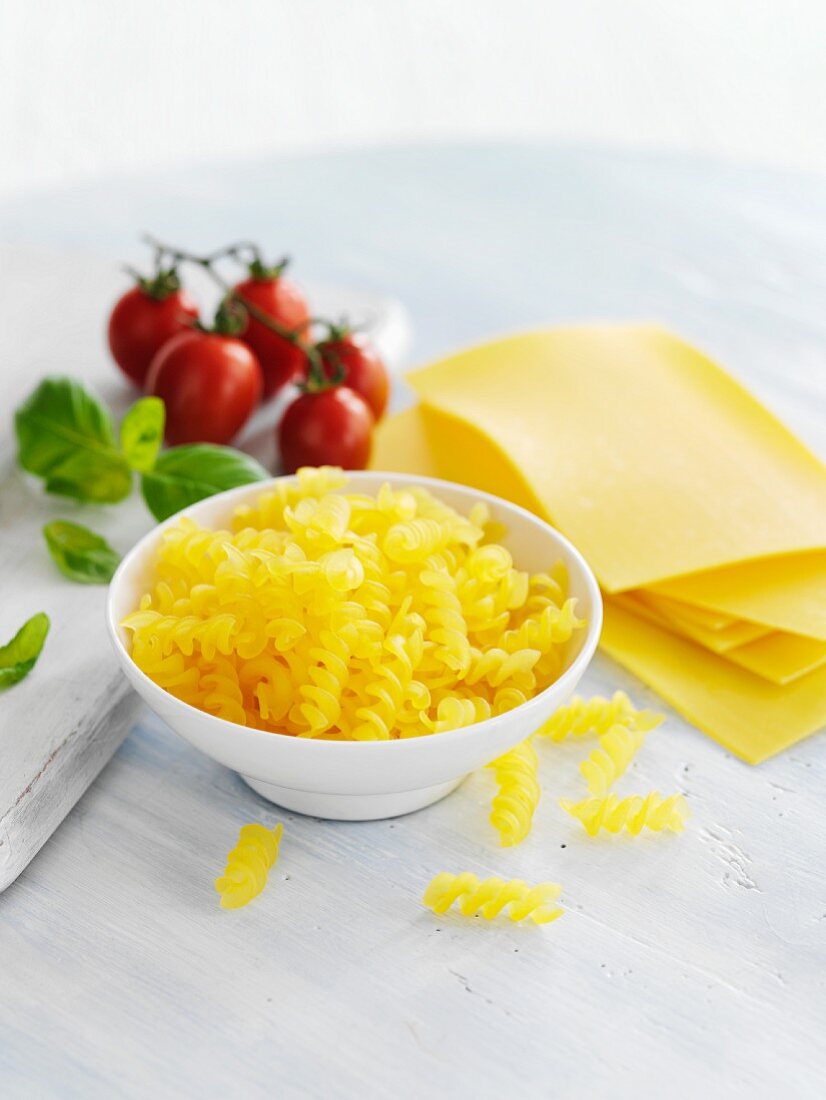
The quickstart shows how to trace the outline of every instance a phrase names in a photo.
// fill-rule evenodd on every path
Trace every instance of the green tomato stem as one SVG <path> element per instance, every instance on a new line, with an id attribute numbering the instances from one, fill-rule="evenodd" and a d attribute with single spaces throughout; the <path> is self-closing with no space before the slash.
<path id="1" fill-rule="evenodd" d="M 243 305 L 249 315 L 273 332 L 295 345 L 301 345 L 301 329 L 292 330 L 280 324 L 231 286 L 215 268 L 215 262 L 231 254 L 235 259 L 242 250 L 247 249 L 253 252 L 253 264 L 261 262 L 259 249 L 250 242 L 241 242 L 202 256 L 164 244 L 148 234 L 143 234 L 143 240 L 176 263 L 191 263 L 205 270 L 227 298 L 231 298 Z"/>

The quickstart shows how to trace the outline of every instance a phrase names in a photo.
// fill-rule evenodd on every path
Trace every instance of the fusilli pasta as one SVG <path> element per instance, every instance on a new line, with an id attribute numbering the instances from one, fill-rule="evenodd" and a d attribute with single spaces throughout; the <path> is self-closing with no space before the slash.
<path id="1" fill-rule="evenodd" d="M 480 916 L 486 919 L 493 919 L 504 911 L 512 921 L 529 920 L 537 924 L 549 923 L 563 914 L 562 908 L 555 904 L 561 892 L 561 886 L 553 883 L 542 883 L 532 887 L 520 879 L 507 881 L 494 877 L 481 880 L 474 874 L 469 872 L 454 874 L 445 872 L 438 875 L 430 882 L 423 897 L 423 904 L 437 914 L 444 914 L 456 901 L 463 916 Z"/>
<path id="2" fill-rule="evenodd" d="M 563 800 L 559 803 L 567 812 L 580 820 L 589 835 L 595 836 L 601 829 L 615 834 L 624 831 L 636 836 L 645 828 L 656 832 L 667 831 L 681 832 L 688 816 L 688 805 L 683 795 L 677 794 L 664 797 L 657 791 L 653 791 L 644 796 L 635 795 L 621 799 L 614 795 L 609 795 L 603 798 L 588 798 L 579 802 Z"/>
<path id="3" fill-rule="evenodd" d="M 639 711 L 633 705 L 626 693 L 618 691 L 609 699 L 597 695 L 586 700 L 578 696 L 574 697 L 570 703 L 560 708 L 536 731 L 537 735 L 558 742 L 571 738 L 599 736 L 618 723 L 625 725 L 634 724 L 639 728 L 652 729 L 662 721 L 662 716 L 650 711 Z"/>
<path id="4" fill-rule="evenodd" d="M 226 868 L 222 876 L 215 880 L 215 887 L 220 896 L 220 903 L 223 908 L 238 908 L 244 906 L 262 891 L 266 883 L 269 870 L 275 863 L 278 857 L 280 842 L 283 832 L 283 825 L 279 823 L 272 831 L 259 823 L 242 825 L 236 847 L 228 854 Z"/>
<path id="5" fill-rule="evenodd" d="M 296 479 L 281 481 L 235 513 L 231 529 L 211 531 L 184 517 L 165 530 L 156 554 L 154 583 L 122 625 L 131 633 L 133 661 L 162 688 L 189 704 L 233 723 L 300 737 L 362 740 L 391 739 L 437 733 L 479 722 L 519 705 L 554 682 L 563 668 L 566 643 L 584 624 L 576 616 L 563 567 L 531 576 L 516 569 L 508 549 L 488 539 L 493 528 L 487 506 L 479 503 L 465 516 L 420 487 L 398 491 L 386 484 L 374 495 L 346 492 L 346 476 L 339 469 L 300 469 Z"/>
<path id="6" fill-rule="evenodd" d="M 593 796 L 600 797 L 606 795 L 613 784 L 627 769 L 633 758 L 642 746 L 645 736 L 645 731 L 634 726 L 617 723 L 599 738 L 599 744 L 580 765 L 580 771 L 585 779 L 589 793 Z"/>
<path id="7" fill-rule="evenodd" d="M 499 789 L 493 799 L 490 820 L 495 829 L 499 832 L 502 846 L 513 846 L 522 842 L 530 832 L 534 813 L 541 794 L 541 789 L 537 778 L 538 758 L 532 743 L 529 738 L 488 765 L 493 771 Z"/>

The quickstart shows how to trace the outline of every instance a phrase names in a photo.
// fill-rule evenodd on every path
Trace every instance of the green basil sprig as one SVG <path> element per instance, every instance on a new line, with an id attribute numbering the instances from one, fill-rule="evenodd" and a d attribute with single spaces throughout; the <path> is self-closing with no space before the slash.
<path id="1" fill-rule="evenodd" d="M 51 556 L 62 573 L 73 581 L 89 584 L 107 584 L 111 579 L 121 558 L 102 537 L 85 527 L 68 521 L 57 520 L 49 523 L 42 530 Z"/>
<path id="2" fill-rule="evenodd" d="M 43 612 L 34 615 L 24 624 L 10 642 L 0 648 L 0 688 L 7 688 L 23 679 L 33 668 L 43 647 L 50 625 L 49 617 Z"/>
<path id="3" fill-rule="evenodd" d="M 132 479 L 128 463 L 116 444 L 111 418 L 107 409 L 81 385 L 66 377 L 52 377 L 44 380 L 17 411 L 15 415 L 19 462 L 24 469 L 45 479 L 45 491 L 83 501 L 103 503 L 116 503 L 130 494 Z"/>
<path id="4" fill-rule="evenodd" d="M 159 521 L 167 518 L 186 506 L 225 490 L 267 478 L 268 472 L 249 455 L 231 448 L 208 444 L 191 444 L 172 448 L 159 456 L 152 471 L 143 475 L 141 481 L 141 491 L 148 508 Z"/>
<path id="5" fill-rule="evenodd" d="M 144 473 L 153 468 L 163 440 L 165 421 L 165 406 L 160 398 L 152 396 L 139 399 L 129 410 L 121 423 L 120 432 L 121 447 L 126 461 L 133 470 Z"/>
<path id="6" fill-rule="evenodd" d="M 132 406 L 121 424 L 119 446 L 108 410 L 79 383 L 63 377 L 45 378 L 15 414 L 19 462 L 22 468 L 44 479 L 46 490 L 85 502 L 114 503 L 124 499 L 132 489 L 132 470 L 140 474 L 142 496 L 155 519 L 162 520 L 189 505 L 214 494 L 268 477 L 267 471 L 248 455 L 228 447 L 206 444 L 183 445 L 159 454 L 166 419 L 163 403 L 158 397 L 141 398 Z M 76 525 L 60 522 L 46 537 L 53 557 L 65 574 L 85 583 L 103 583 L 117 556 L 99 536 Z"/>

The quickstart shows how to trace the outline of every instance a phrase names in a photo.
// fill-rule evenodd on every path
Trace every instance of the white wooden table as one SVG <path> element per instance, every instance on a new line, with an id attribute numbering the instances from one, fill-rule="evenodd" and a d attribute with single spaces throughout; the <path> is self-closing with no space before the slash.
<path id="1" fill-rule="evenodd" d="M 486 820 L 492 781 L 480 773 L 442 803 L 408 818 L 365 824 L 333 824 L 281 813 L 143 711 L 120 751 L 33 863 L 0 897 L 0 1097 L 408 1097 L 821 1096 L 826 1090 L 826 740 L 816 736 L 756 770 L 745 766 L 672 715 L 628 776 L 625 789 L 684 790 L 694 817 L 682 838 L 596 842 L 580 834 L 555 801 L 576 789 L 581 745 L 543 752 L 544 797 L 530 841 L 514 851 L 498 849 Z M 125 180 L 9 203 L 0 209 L 0 240 L 134 258 L 132 232 L 145 227 L 196 247 L 251 233 L 295 253 L 305 277 L 393 291 L 414 315 L 418 359 L 522 325 L 591 317 L 652 317 L 671 325 L 726 362 L 822 453 L 826 450 L 826 198 L 822 181 L 657 157 L 505 147 L 360 153 Z M 545 930 L 433 917 L 418 902 L 429 876 L 447 868 L 562 881 L 567 916 Z M 211 883 L 242 822 L 286 822 L 281 858 L 264 895 L 242 912 L 220 912 Z M 607 660 L 598 657 L 583 686 L 588 693 L 624 688 L 646 706 L 659 701 Z M 56 320 L 53 337 L 37 318 L 20 318 L 44 347 L 43 372 L 61 369 L 61 300 L 58 294 L 45 305 Z M 89 355 L 102 359 L 98 333 L 88 333 Z M 16 278 L 5 269 L 0 295 Z"/>

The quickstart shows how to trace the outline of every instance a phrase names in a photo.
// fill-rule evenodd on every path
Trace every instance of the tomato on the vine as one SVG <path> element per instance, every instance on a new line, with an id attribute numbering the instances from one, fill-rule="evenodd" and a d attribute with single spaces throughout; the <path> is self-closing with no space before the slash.
<path id="1" fill-rule="evenodd" d="M 316 390 L 307 389 L 288 406 L 277 429 L 277 438 L 284 471 L 291 474 L 303 466 L 333 465 L 348 469 L 364 469 L 370 457 L 374 419 L 369 406 L 354 390 L 342 385 L 330 385 Z"/>
<path id="2" fill-rule="evenodd" d="M 263 374 L 263 395 L 265 400 L 273 396 L 288 383 L 302 376 L 306 362 L 304 346 L 309 338 L 310 314 L 308 303 L 297 286 L 283 275 L 287 260 L 270 267 L 257 258 L 248 266 L 249 277 L 237 284 L 234 289 L 240 301 L 249 308 L 248 322 L 240 337 L 250 347 L 257 357 Z M 261 313 L 283 331 L 283 336 L 254 315 Z"/>
<path id="3" fill-rule="evenodd" d="M 262 388 L 261 369 L 253 351 L 235 335 L 244 320 L 229 307 L 223 304 L 216 315 L 215 328 L 210 331 L 199 328 L 175 336 L 162 347 L 153 359 L 147 378 L 147 392 L 163 399 L 166 407 L 166 441 L 172 445 L 200 442 L 228 444 L 244 425 L 260 400 Z"/>
<path id="4" fill-rule="evenodd" d="M 339 376 L 346 385 L 361 395 L 370 407 L 377 421 L 383 414 L 387 405 L 389 393 L 389 377 L 385 366 L 374 347 L 363 334 L 353 332 L 344 325 L 338 326 L 330 325 L 328 336 L 316 346 L 328 376 L 334 378 Z"/>
<path id="5" fill-rule="evenodd" d="M 131 381 L 142 387 L 154 355 L 170 338 L 189 329 L 198 318 L 198 306 L 190 294 L 181 288 L 176 269 L 159 270 L 152 279 L 138 277 L 136 285 L 120 297 L 113 308 L 108 323 L 108 342 L 111 353 L 116 363 Z"/>

